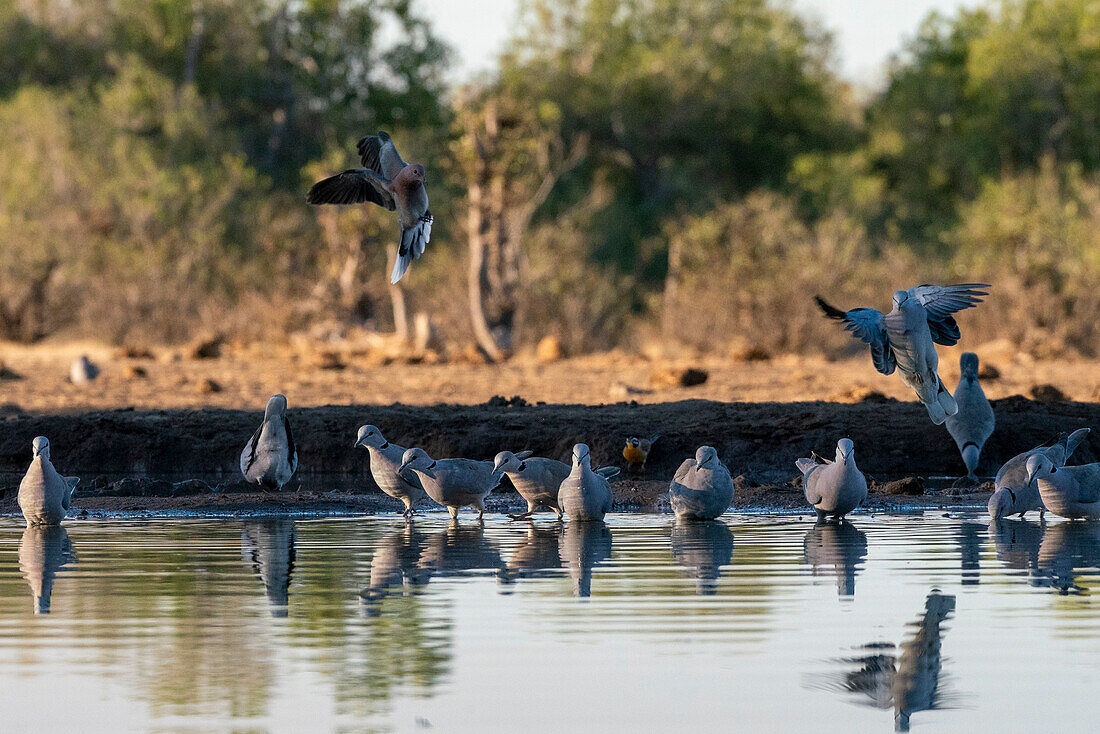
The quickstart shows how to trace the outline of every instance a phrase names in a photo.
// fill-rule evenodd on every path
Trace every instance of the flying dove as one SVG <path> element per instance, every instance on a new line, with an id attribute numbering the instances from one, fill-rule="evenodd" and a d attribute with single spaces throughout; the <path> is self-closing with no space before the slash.
<path id="1" fill-rule="evenodd" d="M 594 471 L 591 466 L 591 455 L 588 445 L 578 443 L 573 447 L 571 471 L 559 487 L 558 498 L 559 504 L 572 521 L 602 521 L 606 513 L 610 511 L 612 506 L 612 494 L 608 480 L 620 473 L 617 467 L 604 467 Z"/>
<path id="2" fill-rule="evenodd" d="M 961 284 L 948 286 L 922 285 L 893 293 L 893 309 L 888 315 L 871 308 L 858 308 L 847 311 L 836 309 L 819 296 L 815 299 L 827 317 L 844 323 L 844 328 L 869 346 L 873 362 L 878 372 L 888 375 L 899 369 L 902 381 L 914 390 L 936 425 L 942 425 L 948 416 L 956 414 L 958 407 L 954 398 L 946 389 L 937 373 L 938 361 L 935 345 L 954 346 L 962 335 L 952 314 L 978 304 L 988 294 L 980 289 L 990 287 L 985 284 Z"/>
<path id="3" fill-rule="evenodd" d="M 1081 428 L 1068 435 L 1063 435 L 1053 445 L 1039 447 L 1017 455 L 1004 464 L 998 472 L 995 479 L 995 490 L 988 503 L 988 512 L 994 520 L 1018 514 L 1022 518 L 1027 511 L 1039 510 L 1041 520 L 1046 511 L 1038 489 L 1030 480 L 1026 466 L 1028 459 L 1034 455 L 1046 456 L 1056 468 L 1063 467 L 1075 450 L 1090 432 L 1090 428 Z"/>
<path id="4" fill-rule="evenodd" d="M 405 507 L 403 515 L 406 519 L 415 514 L 414 505 L 427 497 L 417 474 L 409 472 L 403 474 L 398 471 L 402 462 L 406 448 L 387 441 L 377 427 L 372 425 L 365 425 L 359 428 L 355 446 L 367 448 L 370 458 L 370 470 L 375 481 L 384 493 L 402 501 Z"/>
<path id="5" fill-rule="evenodd" d="M 247 481 L 269 489 L 278 490 L 288 483 L 298 468 L 298 456 L 287 414 L 287 400 L 284 395 L 278 394 L 271 397 L 266 405 L 264 419 L 246 444 L 240 456 L 240 469 Z"/>
<path id="6" fill-rule="evenodd" d="M 477 509 L 479 519 L 483 518 L 485 508 L 484 500 L 500 484 L 502 475 L 494 469 L 493 462 L 458 458 L 436 460 L 430 457 L 422 448 L 408 448 L 404 454 L 397 473 L 409 476 L 410 482 L 414 475 L 431 499 L 447 508 L 452 518 L 457 519 L 459 508 L 469 505 Z"/>
<path id="7" fill-rule="evenodd" d="M 835 461 L 819 464 L 812 458 L 801 458 L 796 461 L 796 465 L 803 475 L 805 497 L 817 512 L 819 523 L 829 516 L 840 519 L 860 505 L 867 496 L 867 482 L 862 472 L 857 468 L 854 456 L 854 444 L 849 438 L 841 438 L 837 445 Z"/>
<path id="8" fill-rule="evenodd" d="M 697 449 L 695 457 L 686 459 L 677 470 L 669 488 L 670 502 L 678 520 L 713 520 L 726 511 L 734 498 L 734 485 L 728 469 L 719 459 L 716 450 L 709 446 L 702 446 Z"/>
<path id="9" fill-rule="evenodd" d="M 63 477 L 56 470 L 50 460 L 50 445 L 47 437 L 39 436 L 32 441 L 33 459 L 19 486 L 17 498 L 21 510 L 28 525 L 58 525 L 70 509 L 72 495 L 79 479 L 75 477 Z"/>
<path id="10" fill-rule="evenodd" d="M 1049 457 L 1042 454 L 1035 454 L 1028 458 L 1026 466 L 1029 486 L 1034 483 L 1037 487 L 1044 505 L 1052 513 L 1071 520 L 1085 519 L 1090 520 L 1100 519 L 1100 463 L 1077 466 L 1056 467 Z"/>
<path id="11" fill-rule="evenodd" d="M 509 516 L 515 520 L 526 519 L 540 507 L 548 507 L 556 512 L 560 521 L 564 512 L 558 502 L 558 491 L 561 484 L 570 473 L 571 467 L 566 463 L 551 459 L 531 456 L 532 452 L 526 451 L 515 454 L 509 451 L 501 451 L 494 459 L 494 470 L 507 475 L 519 494 L 528 504 L 528 512 Z"/>
<path id="12" fill-rule="evenodd" d="M 976 482 L 978 478 L 975 472 L 985 443 L 994 431 L 995 421 L 993 410 L 978 380 L 979 361 L 976 354 L 968 352 L 961 355 L 960 360 L 961 376 L 953 397 L 958 407 L 958 412 L 946 418 L 946 428 L 956 443 L 968 472 L 968 479 Z"/>
<path id="13" fill-rule="evenodd" d="M 350 169 L 316 183 L 309 191 L 307 199 L 310 204 L 355 204 L 371 202 L 391 211 L 396 211 L 401 232 L 400 243 L 391 279 L 394 284 L 401 280 L 414 258 L 420 258 L 429 242 L 433 220 L 426 191 L 425 169 L 419 164 L 406 164 L 399 155 L 389 135 L 380 131 L 376 136 L 365 136 L 356 144 L 363 168 Z"/>

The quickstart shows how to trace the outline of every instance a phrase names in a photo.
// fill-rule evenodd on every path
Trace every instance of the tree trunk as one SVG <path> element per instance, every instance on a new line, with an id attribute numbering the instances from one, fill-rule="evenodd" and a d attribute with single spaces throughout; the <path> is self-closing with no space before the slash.
<path id="1" fill-rule="evenodd" d="M 495 362 L 503 359 L 504 355 L 498 346 L 488 325 L 484 308 L 484 286 L 488 279 L 488 265 L 486 253 L 489 246 L 490 222 L 484 210 L 484 191 L 489 178 L 487 157 L 476 131 L 473 136 L 475 158 L 473 176 L 468 191 L 467 233 L 470 259 L 468 274 L 468 302 L 474 334 L 479 345 L 489 359 Z M 486 120 L 492 119 L 487 113 Z M 494 124 L 490 133 L 495 132 Z"/>
<path id="2" fill-rule="evenodd" d="M 678 293 L 682 268 L 682 239 L 678 237 L 672 237 L 669 243 L 667 271 L 664 287 L 662 310 L 662 331 L 663 341 L 667 343 L 676 336 L 675 311 L 678 299 Z"/>

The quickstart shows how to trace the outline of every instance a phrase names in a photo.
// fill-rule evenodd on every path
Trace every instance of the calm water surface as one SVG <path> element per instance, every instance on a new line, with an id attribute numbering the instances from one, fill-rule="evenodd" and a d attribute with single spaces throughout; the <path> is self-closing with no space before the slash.
<path id="1" fill-rule="evenodd" d="M 64 528 L 24 529 L 15 519 L 0 520 L 0 671 L 5 731 L 445 731 L 895 731 L 1093 731 L 1100 712 L 1100 526 L 1009 522 L 991 528 L 979 516 L 954 518 L 931 512 L 921 516 L 857 516 L 850 525 L 817 527 L 806 520 L 742 517 L 696 526 L 676 526 L 668 516 L 612 515 L 606 525 L 464 521 L 456 527 L 440 516 L 425 516 L 409 527 L 394 518 L 111 521 L 70 521 Z"/>

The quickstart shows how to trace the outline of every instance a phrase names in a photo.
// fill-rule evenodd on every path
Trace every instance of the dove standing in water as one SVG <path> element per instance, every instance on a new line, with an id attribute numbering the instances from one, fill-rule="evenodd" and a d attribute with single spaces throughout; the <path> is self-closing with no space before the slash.
<path id="1" fill-rule="evenodd" d="M 854 456 L 854 444 L 850 439 L 844 438 L 837 443 L 835 461 L 819 464 L 812 458 L 804 458 L 796 460 L 796 465 L 803 475 L 805 496 L 817 512 L 819 522 L 830 516 L 840 520 L 863 502 L 868 493 L 867 482 L 862 472 L 857 468 Z"/>
<path id="2" fill-rule="evenodd" d="M 1044 505 L 1052 513 L 1071 520 L 1100 520 L 1100 463 L 1077 466 L 1056 467 L 1049 457 L 1038 453 L 1028 458 L 1026 465 L 1029 485 L 1034 483 L 1037 487 Z"/>
<path id="3" fill-rule="evenodd" d="M 617 467 L 604 467 L 594 471 L 591 466 L 591 458 L 589 446 L 579 443 L 573 447 L 571 471 L 559 487 L 558 502 L 570 519 L 577 521 L 602 521 L 606 513 L 612 509 L 612 493 L 608 480 L 620 473 Z"/>
<path id="4" fill-rule="evenodd" d="M 17 500 L 28 525 L 58 525 L 66 515 L 70 507 L 72 495 L 79 479 L 74 477 L 63 477 L 56 470 L 50 460 L 50 445 L 47 437 L 39 436 L 32 441 L 33 456 L 32 461 L 19 486 Z"/>
<path id="5" fill-rule="evenodd" d="M 446 507 L 453 519 L 457 519 L 459 508 L 466 506 L 477 508 L 479 520 L 483 518 L 485 509 L 484 500 L 500 484 L 501 474 L 494 470 L 493 462 L 458 458 L 434 460 L 421 448 L 410 448 L 405 451 L 398 472 L 403 475 L 409 474 L 417 477 L 428 496 L 437 503 Z"/>
<path id="6" fill-rule="evenodd" d="M 956 443 L 968 472 L 968 479 L 976 482 L 978 478 L 975 472 L 985 443 L 994 431 L 995 419 L 992 408 L 978 380 L 979 362 L 976 354 L 968 352 L 961 355 L 960 360 L 961 377 L 953 396 L 958 407 L 958 413 L 947 416 L 946 425 L 948 431 Z"/>
<path id="7" fill-rule="evenodd" d="M 1090 428 L 1081 428 L 1068 435 L 1063 435 L 1051 446 L 1039 447 L 1015 456 L 1002 466 L 995 477 L 995 490 L 988 502 L 988 513 L 995 520 L 1017 514 L 1022 518 L 1027 511 L 1039 510 L 1041 520 L 1046 510 L 1037 487 L 1032 481 L 1027 469 L 1027 462 L 1034 455 L 1046 457 L 1055 468 L 1063 467 L 1076 449 L 1090 432 Z"/>
<path id="8" fill-rule="evenodd" d="M 719 459 L 716 450 L 709 446 L 702 446 L 697 449 L 695 457 L 686 459 L 676 472 L 669 488 L 670 503 L 678 519 L 687 520 L 713 520 L 726 511 L 734 498 L 734 485 L 729 471 Z"/>
<path id="9" fill-rule="evenodd" d="M 413 472 L 400 473 L 399 471 L 406 449 L 386 440 L 376 426 L 366 425 L 359 428 L 355 446 L 367 448 L 370 456 L 370 470 L 375 481 L 384 493 L 402 501 L 405 506 L 403 517 L 408 518 L 415 514 L 414 505 L 425 498 L 426 494 L 417 476 Z"/>
<path id="10" fill-rule="evenodd" d="M 389 135 L 380 131 L 376 136 L 366 136 L 359 141 L 357 146 L 363 168 L 348 170 L 318 182 L 309 191 L 307 199 L 310 204 L 355 204 L 371 202 L 391 211 L 396 211 L 401 232 L 399 247 L 394 268 L 391 275 L 391 283 L 396 284 L 405 274 L 413 259 L 421 256 L 430 240 L 433 218 L 429 208 L 424 167 L 418 164 L 407 165 L 399 155 Z"/>
<path id="11" fill-rule="evenodd" d="M 298 456 L 287 414 L 287 400 L 284 395 L 278 394 L 271 397 L 267 403 L 263 421 L 247 443 L 239 458 L 241 471 L 247 481 L 269 489 L 280 490 L 292 477 L 298 467 Z"/>
<path id="12" fill-rule="evenodd" d="M 980 289 L 990 287 L 984 284 L 962 284 L 949 286 L 922 285 L 893 293 L 893 309 L 888 315 L 871 308 L 858 308 L 844 312 L 830 305 L 819 296 L 816 301 L 827 317 L 845 323 L 845 329 L 870 346 L 872 359 L 879 372 L 888 375 L 899 369 L 903 382 L 914 390 L 936 425 L 942 425 L 947 417 L 958 412 L 956 401 L 943 384 L 937 372 L 938 360 L 935 345 L 954 346 L 962 335 L 952 313 L 977 305 L 988 294 Z"/>
<path id="13" fill-rule="evenodd" d="M 532 452 L 526 451 L 515 454 L 509 451 L 502 451 L 495 456 L 494 467 L 496 472 L 506 474 L 519 494 L 528 504 L 528 512 L 509 516 L 515 520 L 526 519 L 540 507 L 547 507 L 555 511 L 560 521 L 563 515 L 563 511 L 558 501 L 558 491 L 564 479 L 570 475 L 571 466 L 563 462 L 551 459 L 531 456 Z"/>
<path id="14" fill-rule="evenodd" d="M 627 463 L 628 471 L 633 474 L 639 474 L 644 472 L 647 459 L 653 445 L 660 437 L 659 435 L 654 435 L 647 439 L 643 439 L 638 437 L 631 437 L 627 439 L 623 451 L 623 456 Z"/>

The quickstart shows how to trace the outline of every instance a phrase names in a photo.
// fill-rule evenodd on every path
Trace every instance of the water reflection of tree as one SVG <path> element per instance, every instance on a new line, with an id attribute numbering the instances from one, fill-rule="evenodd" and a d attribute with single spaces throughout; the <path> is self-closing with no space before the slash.
<path id="1" fill-rule="evenodd" d="M 719 521 L 706 522 L 678 522 L 673 525 L 670 534 L 671 551 L 676 563 L 685 569 L 687 575 L 697 580 L 697 593 L 701 595 L 715 595 L 718 587 L 717 581 L 724 567 L 731 563 L 734 547 L 734 538 L 726 523 Z"/>
<path id="2" fill-rule="evenodd" d="M 833 662 L 839 670 L 825 674 L 822 687 L 848 694 L 858 694 L 857 702 L 878 708 L 894 710 L 896 731 L 909 731 L 910 717 L 917 712 L 945 708 L 949 697 L 941 680 L 942 670 L 941 642 L 943 632 L 941 625 L 955 609 L 955 597 L 934 590 L 926 597 L 924 614 L 909 626 L 913 632 L 897 647 L 890 643 L 872 643 L 859 648 L 859 654 L 852 657 L 837 658 Z M 815 680 L 810 687 L 820 685 Z"/>
<path id="3" fill-rule="evenodd" d="M 838 596 L 842 598 L 854 597 L 856 577 L 867 556 L 868 546 L 867 535 L 848 521 L 840 523 L 818 523 L 808 531 L 804 539 L 804 550 L 805 562 L 811 567 L 812 576 L 835 576 Z"/>

